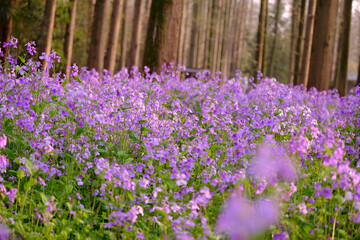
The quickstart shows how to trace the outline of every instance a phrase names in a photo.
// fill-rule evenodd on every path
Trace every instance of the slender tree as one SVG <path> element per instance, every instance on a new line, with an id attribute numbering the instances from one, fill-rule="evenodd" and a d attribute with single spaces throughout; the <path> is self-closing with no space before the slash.
<path id="1" fill-rule="evenodd" d="M 46 0 L 45 7 L 44 16 L 42 26 L 41 36 L 40 41 L 39 49 L 39 54 L 42 54 L 44 51 L 46 54 L 50 54 L 51 48 L 52 37 L 53 33 L 55 17 L 56 7 L 56 0 Z M 45 59 L 43 62 L 43 68 L 45 69 L 47 65 L 47 63 Z"/>
<path id="2" fill-rule="evenodd" d="M 309 77 L 308 88 L 315 87 L 319 90 L 329 90 L 329 85 L 331 66 L 331 62 L 328 60 L 331 59 L 332 51 L 334 29 L 336 9 L 336 0 L 329 1 L 327 0 L 318 0 L 316 10 L 312 49 L 310 69 L 309 72 Z"/>
<path id="3" fill-rule="evenodd" d="M 299 84 L 303 84 L 307 88 L 309 70 L 310 68 L 310 61 L 312 45 L 313 37 L 314 26 L 315 14 L 317 2 L 317 0 L 309 0 L 308 11 L 305 36 L 302 61 L 300 75 Z"/>
<path id="4" fill-rule="evenodd" d="M 88 57 L 88 62 L 87 64 L 90 69 L 95 68 L 100 74 L 103 70 L 104 66 L 104 60 L 106 44 L 107 31 L 108 21 L 108 17 L 110 9 L 110 0 L 97 0 L 95 6 L 94 20 L 92 24 L 92 30 L 90 46 Z"/>
<path id="5" fill-rule="evenodd" d="M 129 67 L 136 65 L 137 67 L 139 64 L 140 48 L 141 34 L 142 28 L 143 8 L 143 0 L 136 0 L 135 3 L 133 21 L 132 39 L 131 44 L 129 60 Z"/>
<path id="6" fill-rule="evenodd" d="M 299 80 L 301 65 L 302 52 L 301 49 L 303 41 L 303 34 L 304 24 L 305 14 L 306 0 L 301 0 L 300 5 L 300 12 L 299 19 L 298 30 L 296 46 L 295 52 L 296 50 L 295 59 L 294 79 L 294 85 L 298 85 L 299 84 Z"/>
<path id="7" fill-rule="evenodd" d="M 267 30 L 268 16 L 268 0 L 266 0 L 265 20 L 264 38 L 263 50 L 262 65 L 261 71 L 265 74 L 267 71 L 267 54 L 268 46 L 267 48 L 268 42 L 267 44 L 268 36 Z"/>
<path id="8" fill-rule="evenodd" d="M 8 42 L 10 39 L 12 28 L 13 18 L 12 14 L 13 10 L 14 0 L 4 0 L 4 1 L 0 3 L 0 8 L 1 12 L 0 13 L 0 48 L 2 48 L 4 42 Z M 2 63 L 5 63 L 8 55 L 8 51 L 9 47 L 5 47 L 4 49 L 3 47 L 3 55 L 2 59 Z"/>
<path id="9" fill-rule="evenodd" d="M 345 96 L 347 93 L 347 72 L 348 64 L 349 52 L 350 38 L 351 20 L 352 0 L 345 0 L 343 12 L 343 25 L 341 33 L 343 37 L 342 41 L 342 45 L 340 53 L 341 57 L 339 68 L 339 76 L 337 77 L 336 86 L 341 96 Z"/>
<path id="10" fill-rule="evenodd" d="M 214 16 L 212 20 L 212 29 L 213 33 L 211 35 L 211 40 L 213 37 L 213 44 L 210 46 L 212 55 L 211 58 L 211 72 L 214 73 L 217 69 L 218 62 L 219 60 L 218 55 L 218 51 L 220 39 L 220 35 L 221 15 L 221 10 L 223 7 L 223 0 L 217 0 L 219 1 L 214 1 L 213 8 L 213 16 Z"/>
<path id="11" fill-rule="evenodd" d="M 184 64 L 183 59 L 184 48 L 186 29 L 187 9 L 187 1 L 189 0 L 183 0 L 182 18 L 181 23 L 179 40 L 179 44 L 177 56 L 177 62 Z"/>
<path id="12" fill-rule="evenodd" d="M 210 63 L 209 59 L 210 53 L 210 49 L 211 38 L 210 40 L 211 29 L 212 25 L 211 24 L 213 15 L 211 14 L 213 13 L 212 9 L 213 3 L 214 5 L 213 0 L 207 0 L 208 5 L 207 6 L 207 19 L 205 25 L 206 23 L 206 31 L 204 55 L 204 59 L 203 66 L 208 69 L 210 68 Z"/>
<path id="13" fill-rule="evenodd" d="M 75 31 L 76 14 L 77 2 L 79 0 L 70 0 L 70 5 L 68 9 L 69 14 L 70 16 L 70 20 L 68 24 L 66 26 L 66 31 L 64 45 L 64 56 L 66 61 L 65 70 L 66 73 L 67 68 L 71 65 L 73 48 L 73 44 Z M 67 71 L 67 77 L 69 73 Z"/>
<path id="14" fill-rule="evenodd" d="M 266 18 L 267 4 L 267 0 L 261 0 L 259 16 L 259 20 L 258 27 L 256 44 L 254 70 L 254 74 L 256 77 L 256 72 L 262 70 L 263 59 L 264 49 L 264 45 L 266 26 Z"/>
<path id="15" fill-rule="evenodd" d="M 236 68 L 240 69 L 241 68 L 243 51 L 246 40 L 245 34 L 245 30 L 247 15 L 247 0 L 243 0 L 241 3 L 241 9 L 240 11 L 241 17 L 239 17 L 240 21 L 241 21 L 238 35 L 239 35 L 239 39 L 237 51 L 236 62 Z"/>
<path id="16" fill-rule="evenodd" d="M 274 75 L 274 55 L 275 51 L 276 43 L 278 32 L 278 27 L 280 15 L 280 12 L 281 0 L 277 0 L 276 2 L 275 13 L 275 19 L 274 26 L 273 39 L 272 43 L 271 48 L 269 59 L 269 65 L 270 63 L 269 70 L 269 76 L 273 77 Z"/>
<path id="17" fill-rule="evenodd" d="M 192 20 L 191 29 L 190 46 L 191 52 L 190 50 L 189 58 L 188 62 L 190 67 L 197 67 L 196 65 L 198 45 L 198 29 L 197 31 L 198 24 L 198 20 L 199 18 L 197 8 L 198 10 L 198 2 L 192 2 Z"/>
<path id="18" fill-rule="evenodd" d="M 289 74 L 289 83 L 293 83 L 294 82 L 295 68 L 296 47 L 296 41 L 298 37 L 298 33 L 299 15 L 299 11 L 298 3 L 299 5 L 299 0 L 293 0 L 292 3 L 292 14 L 291 33 L 291 38 L 290 55 Z"/>
<path id="19" fill-rule="evenodd" d="M 114 0 L 113 3 L 111 18 L 110 30 L 109 35 L 106 54 L 104 62 L 104 67 L 110 71 L 110 72 L 114 73 L 115 67 L 117 48 L 118 44 L 119 34 L 121 23 L 121 19 L 123 4 L 123 0 Z"/>
<path id="20" fill-rule="evenodd" d="M 126 67 L 127 50 L 128 50 L 127 44 L 128 34 L 128 23 L 127 25 L 128 20 L 128 16 L 127 11 L 129 3 L 129 1 L 128 0 L 124 0 L 123 7 L 122 18 L 121 37 L 121 51 L 120 66 L 122 67 Z"/>
<path id="21" fill-rule="evenodd" d="M 146 40 L 146 44 L 143 64 L 155 71 L 160 72 L 162 64 L 176 61 L 179 38 L 179 30 L 181 19 L 183 0 L 157 0 L 152 2 L 148 31 Z"/>

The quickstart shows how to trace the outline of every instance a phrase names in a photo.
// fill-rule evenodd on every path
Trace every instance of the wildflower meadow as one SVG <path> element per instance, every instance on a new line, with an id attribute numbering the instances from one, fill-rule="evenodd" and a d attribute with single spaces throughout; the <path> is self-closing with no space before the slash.
<path id="1" fill-rule="evenodd" d="M 161 73 L 151 73 L 150 69 L 124 68 L 113 76 L 107 71 L 101 73 L 74 65 L 69 69 L 69 78 L 58 69 L 60 59 L 54 53 L 35 59 L 35 43 L 27 43 L 28 53 L 24 56 L 16 56 L 17 40 L 13 37 L 9 43 L 12 53 L 0 70 L 0 239 L 245 239 L 360 239 L 360 164 L 359 159 L 360 137 L 360 87 L 356 87 L 348 96 L 340 98 L 336 90 L 319 92 L 314 88 L 308 91 L 302 86 L 285 85 L 259 74 L 256 79 L 244 79 L 239 71 L 234 79 L 204 71 L 193 77 L 187 77 L 182 67 L 164 66 Z M 39 60 L 48 62 L 44 70 Z"/>

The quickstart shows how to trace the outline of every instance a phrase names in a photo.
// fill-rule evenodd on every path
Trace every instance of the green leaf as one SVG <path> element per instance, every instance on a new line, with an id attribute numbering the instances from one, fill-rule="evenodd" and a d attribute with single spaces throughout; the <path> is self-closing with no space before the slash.
<path id="1" fill-rule="evenodd" d="M 51 97 L 52 101 L 57 102 L 58 100 L 58 95 L 52 95 Z"/>
<path id="2" fill-rule="evenodd" d="M 80 83 L 81 83 L 81 78 L 80 80 L 79 76 L 74 76 L 75 79 Z"/>
<path id="3" fill-rule="evenodd" d="M 147 132 L 151 132 L 154 133 L 154 131 L 144 126 L 142 127 L 141 127 L 140 131 L 143 133 Z"/>
<path id="4" fill-rule="evenodd" d="M 25 64 L 25 59 L 23 57 L 19 56 L 18 58 L 19 58 L 21 62 Z"/>
<path id="5" fill-rule="evenodd" d="M 81 134 L 85 132 L 85 129 L 82 127 L 78 127 L 76 130 L 75 135 L 75 139 L 77 139 Z"/>
<path id="6" fill-rule="evenodd" d="M 44 205 L 48 202 L 48 198 L 46 196 L 42 191 L 40 194 L 40 196 Z"/>
<path id="7" fill-rule="evenodd" d="M 172 189 L 177 187 L 176 183 L 171 179 L 169 178 L 165 178 L 163 179 L 164 183 L 166 183 L 168 187 Z"/>
<path id="8" fill-rule="evenodd" d="M 27 168 L 31 175 L 32 175 L 32 168 L 33 164 L 30 160 L 26 159 L 25 162 L 25 167 Z"/>
<path id="9" fill-rule="evenodd" d="M 22 170 L 18 170 L 17 173 L 17 177 L 19 180 L 23 178 L 24 176 L 24 171 Z"/>
<path id="10" fill-rule="evenodd" d="M 71 193 L 73 189 L 73 185 L 72 184 L 68 184 L 65 186 L 65 190 L 67 193 Z"/>

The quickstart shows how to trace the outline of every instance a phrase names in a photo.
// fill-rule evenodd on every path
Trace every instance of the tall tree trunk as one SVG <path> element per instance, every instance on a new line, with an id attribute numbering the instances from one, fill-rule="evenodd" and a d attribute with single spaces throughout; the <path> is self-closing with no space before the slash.
<path id="1" fill-rule="evenodd" d="M 182 0 L 157 0 L 152 2 L 149 26 L 147 36 L 144 57 L 144 64 L 150 67 L 154 71 L 160 72 L 162 64 L 165 63 L 176 62 L 176 58 L 178 46 L 179 34 L 179 30 L 181 19 L 182 7 L 183 3 Z"/>
<path id="2" fill-rule="evenodd" d="M 51 48 L 52 37 L 53 33 L 55 17 L 56 7 L 56 0 L 46 0 L 45 7 L 44 16 L 42 26 L 41 38 L 40 39 L 39 54 L 42 54 L 44 51 L 46 54 L 50 54 Z M 46 68 L 47 64 L 46 60 L 44 60 L 42 65 L 44 70 Z"/>
<path id="3" fill-rule="evenodd" d="M 315 17 L 315 22 L 312 48 L 311 61 L 309 73 L 309 77 L 308 88 L 315 87 L 320 91 L 329 89 L 329 85 L 331 66 L 331 62 L 328 60 L 331 59 L 332 51 L 334 29 L 336 9 L 336 0 L 329 1 L 327 0 L 318 0 Z"/>
<path id="4" fill-rule="evenodd" d="M 189 62 L 189 66 L 195 68 L 196 68 L 196 64 L 197 50 L 197 40 L 198 33 L 197 29 L 198 21 L 198 13 L 197 15 L 198 3 L 196 2 L 192 2 L 192 15 L 191 34 L 190 47 Z"/>
<path id="5" fill-rule="evenodd" d="M 291 33 L 291 42 L 290 55 L 289 74 L 289 83 L 294 83 L 295 67 L 296 46 L 296 42 L 298 35 L 299 14 L 299 10 L 298 6 L 299 4 L 299 0 L 293 0 L 292 5 L 292 14 Z"/>
<path id="6" fill-rule="evenodd" d="M 339 68 L 339 77 L 337 78 L 336 85 L 337 90 L 338 88 L 339 94 L 344 97 L 347 93 L 347 81 L 348 83 L 347 74 L 348 64 L 349 52 L 350 38 L 351 20 L 352 0 L 345 0 L 343 12 L 343 25 L 342 29 L 341 34 L 343 37 L 342 41 L 340 65 Z"/>
<path id="7" fill-rule="evenodd" d="M 229 75 L 228 71 L 229 57 L 229 47 L 231 38 L 230 33 L 231 25 L 230 21 L 232 13 L 232 5 L 233 1 L 232 0 L 228 0 L 225 9 L 224 19 L 223 42 L 221 61 L 221 65 L 220 68 L 222 73 L 227 76 Z"/>
<path id="8" fill-rule="evenodd" d="M 124 0 L 123 7 L 122 17 L 122 21 L 121 44 L 121 52 L 120 65 L 121 67 L 125 67 L 126 66 L 127 48 L 128 50 L 127 46 L 128 28 L 127 19 L 128 13 L 127 15 L 128 4 L 129 4 L 128 0 Z"/>
<path id="9" fill-rule="evenodd" d="M 198 46 L 197 63 L 197 67 L 200 68 L 204 68 L 204 57 L 206 41 L 206 31 L 208 12 L 208 0 L 202 0 L 199 9 L 200 18 L 198 32 L 199 30 L 199 42 Z"/>
<path id="10" fill-rule="evenodd" d="M 179 44 L 177 56 L 177 62 L 182 63 L 180 64 L 184 65 L 183 58 L 184 48 L 186 29 L 187 10 L 187 1 L 189 0 L 183 0 L 183 5 L 181 23 L 179 40 Z"/>
<path id="11" fill-rule="evenodd" d="M 255 56 L 254 67 L 253 72 L 254 70 L 254 76 L 258 75 L 257 74 L 257 71 L 261 71 L 262 69 L 263 58 L 264 50 L 265 30 L 266 19 L 267 1 L 268 0 L 261 0 L 260 10 L 259 15 L 259 19 L 257 35 L 256 47 Z"/>
<path id="12" fill-rule="evenodd" d="M 121 23 L 121 19 L 123 7 L 123 0 L 114 0 L 113 3 L 110 29 L 108 41 L 107 48 L 104 65 L 105 69 L 107 69 L 111 72 L 114 73 L 115 69 L 116 59 L 117 48 L 118 44 L 119 34 Z"/>
<path id="13" fill-rule="evenodd" d="M 212 12 L 213 13 L 212 9 L 214 2 L 213 4 L 213 0 L 207 0 L 208 4 L 207 8 L 207 14 L 206 29 L 205 45 L 204 56 L 204 60 L 203 64 L 204 68 L 209 69 L 210 69 L 210 63 L 209 59 L 210 53 L 211 35 L 212 22 L 213 16 Z"/>
<path id="14" fill-rule="evenodd" d="M 191 43 L 191 39 L 192 33 L 191 35 L 192 27 L 192 16 L 193 18 L 192 9 L 192 1 L 188 0 L 186 1 L 186 5 L 184 5 L 184 8 L 186 8 L 186 15 L 187 17 L 185 23 L 185 31 L 183 55 L 183 63 L 185 66 L 189 66 L 190 55 Z"/>
<path id="15" fill-rule="evenodd" d="M 302 61 L 300 75 L 299 84 L 303 84 L 306 89 L 307 86 L 309 73 L 310 65 L 311 53 L 313 37 L 314 25 L 317 0 L 309 0 L 308 11 L 305 36 L 304 44 Z"/>
<path id="16" fill-rule="evenodd" d="M 340 16 L 343 11 L 342 10 L 344 6 L 344 1 L 339 0 L 337 3 L 337 9 L 335 19 L 336 24 L 335 25 L 335 29 L 333 37 L 334 44 L 333 45 L 333 52 L 331 61 L 332 67 L 331 65 L 330 84 L 331 87 L 335 87 L 336 83 L 337 73 L 339 69 L 338 68 L 338 64 L 336 64 L 340 62 L 340 55 L 338 54 L 341 50 L 341 46 L 340 42 L 342 41 L 342 37 L 340 33 L 343 19 L 342 21 L 342 16 Z"/>
<path id="17" fill-rule="evenodd" d="M 218 50 L 220 38 L 220 34 L 221 14 L 221 9 L 223 6 L 223 0 L 217 0 L 219 1 L 214 1 L 213 9 L 214 13 L 213 24 L 213 35 L 212 35 L 214 39 L 213 42 L 213 46 L 211 47 L 212 53 L 212 54 L 211 61 L 212 59 L 211 66 L 211 71 L 213 74 L 217 70 L 217 66 L 219 61 L 218 54 Z"/>
<path id="18" fill-rule="evenodd" d="M 263 55 L 262 60 L 262 70 L 261 68 L 262 73 L 266 74 L 267 70 L 267 49 L 268 51 L 267 42 L 268 36 L 267 31 L 268 13 L 268 0 L 266 0 L 266 4 L 265 19 L 264 37 Z"/>
<path id="19" fill-rule="evenodd" d="M 87 64 L 90 69 L 95 68 L 100 74 L 103 70 L 104 66 L 104 60 L 106 45 L 107 30 L 108 22 L 108 17 L 110 9 L 110 0 L 97 0 L 95 6 L 94 20 L 92 24 L 92 30 L 90 46 L 88 57 L 88 61 Z"/>
<path id="20" fill-rule="evenodd" d="M 239 69 L 241 68 L 244 43 L 246 42 L 245 31 L 246 22 L 247 16 L 247 0 L 243 0 L 242 2 L 241 11 L 241 16 L 240 18 L 241 20 L 239 36 L 239 44 L 237 49 L 237 53 L 236 60 L 237 58 L 236 68 Z M 251 29 L 251 26 L 250 27 Z"/>
<path id="21" fill-rule="evenodd" d="M 299 84 L 299 80 L 301 65 L 302 52 L 301 49 L 303 40 L 303 36 L 304 22 L 305 14 L 306 0 L 301 0 L 300 13 L 299 25 L 297 37 L 296 50 L 295 61 L 294 80 L 294 85 L 298 85 Z"/>
<path id="22" fill-rule="evenodd" d="M 225 7 L 221 8 L 220 21 L 219 40 L 218 52 L 217 55 L 218 59 L 217 63 L 216 70 L 217 71 L 221 70 L 221 67 L 223 58 L 223 45 L 225 38 L 224 34 L 225 22 L 225 18 L 227 9 L 227 5 L 228 1 L 226 0 L 224 0 L 224 6 Z"/>
<path id="23" fill-rule="evenodd" d="M 75 31 L 76 15 L 77 1 L 79 0 L 72 0 L 70 1 L 71 5 L 68 10 L 70 17 L 70 21 L 66 26 L 66 32 L 64 46 L 64 55 L 66 62 L 65 68 L 64 72 L 66 72 L 68 78 L 69 76 L 69 72 L 67 72 L 67 68 L 71 65 L 73 48 L 74 37 Z"/>
<path id="24" fill-rule="evenodd" d="M 277 0 L 276 3 L 275 19 L 275 23 L 273 35 L 274 35 L 273 40 L 271 47 L 271 50 L 269 58 L 269 75 L 270 77 L 274 77 L 274 56 L 276 44 L 278 28 L 278 24 L 280 16 L 280 10 L 281 0 Z"/>
<path id="25" fill-rule="evenodd" d="M 129 60 L 129 67 L 134 66 L 139 66 L 139 56 L 140 46 L 141 36 L 142 26 L 143 8 L 142 4 L 143 0 L 136 0 L 135 3 L 134 13 L 133 24 L 132 37 Z"/>
<path id="26" fill-rule="evenodd" d="M 4 12 L 7 14 L 4 16 L 0 16 L 0 48 L 2 48 L 4 42 L 9 42 L 11 36 L 12 26 L 13 20 L 11 12 L 14 4 L 14 0 L 7 0 L 2 3 L 6 9 Z M 5 65 L 9 50 L 9 49 L 8 45 L 3 51 L 3 55 L 2 59 L 0 59 L 4 66 L 3 70 L 5 70 Z"/>

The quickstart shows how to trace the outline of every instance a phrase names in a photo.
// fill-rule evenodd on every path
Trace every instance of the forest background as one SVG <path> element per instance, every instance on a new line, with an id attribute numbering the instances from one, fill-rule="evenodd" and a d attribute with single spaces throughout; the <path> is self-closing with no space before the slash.
<path id="1" fill-rule="evenodd" d="M 62 59 L 60 69 L 64 71 L 69 66 L 75 63 L 80 67 L 87 66 L 100 72 L 106 68 L 115 73 L 124 67 L 130 68 L 135 65 L 141 69 L 146 64 L 153 70 L 158 70 L 161 63 L 173 61 L 194 69 L 208 69 L 213 73 L 219 71 L 230 77 L 235 76 L 237 68 L 246 76 L 254 76 L 259 69 L 266 76 L 273 77 L 282 82 L 314 86 L 321 90 L 337 87 L 341 95 L 345 95 L 356 81 L 360 82 L 358 72 L 360 68 L 360 0 L 179 0 L 166 1 L 161 0 L 19 0 L 2 0 L 0 4 L 0 42 L 7 42 L 12 35 L 19 39 L 18 55 L 26 54 L 25 42 L 36 41 L 39 52 L 49 52 L 53 48 Z M 164 59 L 153 58 L 149 49 L 162 48 L 151 43 L 151 36 L 155 36 L 157 21 L 170 22 L 170 29 L 178 34 L 164 33 L 171 35 L 170 42 L 175 42 L 166 51 L 174 53 Z M 311 37 L 312 42 L 311 56 L 305 56 L 309 23 L 315 19 Z M 305 64 L 309 67 L 309 85 L 303 78 Z M 332 24 L 320 26 L 321 20 Z M 319 47 L 323 42 L 328 50 Z M 317 31 L 317 23 L 322 30 Z M 316 56 L 322 56 L 322 61 Z"/>

